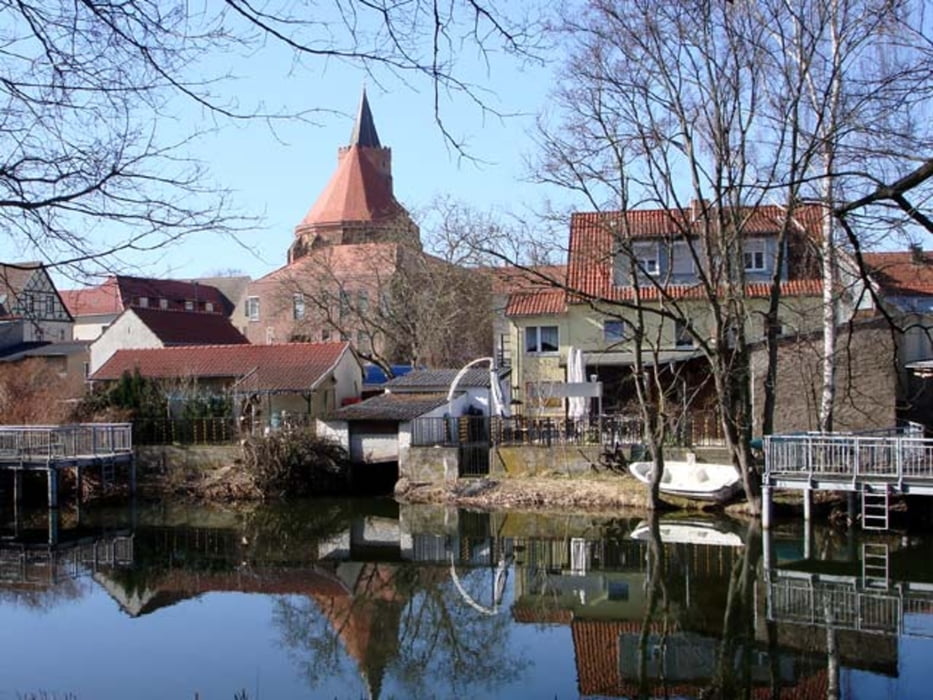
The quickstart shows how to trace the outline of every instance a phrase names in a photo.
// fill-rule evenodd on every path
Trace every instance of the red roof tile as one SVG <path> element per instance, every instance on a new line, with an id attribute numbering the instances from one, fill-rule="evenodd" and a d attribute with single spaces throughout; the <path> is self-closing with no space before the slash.
<path id="1" fill-rule="evenodd" d="M 116 380 L 125 372 L 133 372 L 136 367 L 143 376 L 154 378 L 168 378 L 187 377 L 225 379 L 244 379 L 242 386 L 250 390 L 270 392 L 308 390 L 329 373 L 349 349 L 349 343 L 294 343 L 271 345 L 244 345 L 198 346 L 118 351 L 92 376 L 92 380 Z"/>
<path id="2" fill-rule="evenodd" d="M 523 269 L 513 266 L 486 268 L 492 277 L 492 285 L 493 293 L 500 294 L 507 294 L 515 291 L 553 287 L 557 285 L 563 285 L 566 281 L 567 265 L 541 265 Z"/>
<path id="3" fill-rule="evenodd" d="M 217 314 L 144 308 L 135 308 L 131 310 L 166 346 L 179 345 L 215 345 L 244 344 L 249 342 L 230 322 L 225 316 Z"/>
<path id="4" fill-rule="evenodd" d="M 353 144 L 341 153 L 337 169 L 322 193 L 298 227 L 320 224 L 355 221 L 377 221 L 392 217 L 403 211 L 401 205 L 396 201 L 392 192 L 390 175 L 380 173 L 370 160 L 368 151 L 380 151 Z"/>
<path id="5" fill-rule="evenodd" d="M 505 312 L 506 316 L 529 316 L 547 314 L 561 314 L 566 312 L 566 292 L 561 289 L 547 289 L 541 290 L 513 293 L 509 297 Z"/>
<path id="6" fill-rule="evenodd" d="M 885 294 L 905 296 L 924 296 L 933 295 L 933 255 L 917 252 L 903 252 L 863 253 L 863 260 L 880 286 Z"/>

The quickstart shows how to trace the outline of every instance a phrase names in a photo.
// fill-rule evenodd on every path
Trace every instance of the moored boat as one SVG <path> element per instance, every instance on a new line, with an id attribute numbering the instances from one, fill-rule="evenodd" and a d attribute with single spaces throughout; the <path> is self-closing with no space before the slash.
<path id="1" fill-rule="evenodd" d="M 675 461 L 665 460 L 659 488 L 662 493 L 695 499 L 725 502 L 735 496 L 742 488 L 741 476 L 732 464 L 705 463 L 692 461 Z M 649 485 L 653 462 L 649 461 L 630 462 L 629 467 L 631 474 L 644 483 Z"/>

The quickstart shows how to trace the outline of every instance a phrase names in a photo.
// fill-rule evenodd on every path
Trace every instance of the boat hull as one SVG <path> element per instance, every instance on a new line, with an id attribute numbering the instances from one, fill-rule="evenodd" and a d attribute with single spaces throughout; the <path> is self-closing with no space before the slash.
<path id="1" fill-rule="evenodd" d="M 732 465 L 690 462 L 665 461 L 664 470 L 659 488 L 661 493 L 695 500 L 702 500 L 720 503 L 732 500 L 742 489 L 741 477 Z M 630 473 L 645 484 L 650 484 L 650 473 L 653 466 L 653 462 L 632 462 L 629 466 Z"/>

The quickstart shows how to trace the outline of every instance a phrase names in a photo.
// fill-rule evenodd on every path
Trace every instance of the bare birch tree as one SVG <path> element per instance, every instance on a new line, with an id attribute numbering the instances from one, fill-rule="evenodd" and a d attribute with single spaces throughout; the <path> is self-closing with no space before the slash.
<path id="1" fill-rule="evenodd" d="M 814 246 L 822 266 L 824 359 L 820 419 L 823 428 L 831 427 L 834 392 L 835 327 L 844 319 L 835 256 L 844 255 L 833 225 L 832 208 L 857 191 L 892 181 L 889 168 L 924 153 L 926 141 L 918 137 L 917 110 L 927 104 L 930 90 L 928 40 L 922 35 L 923 14 L 915 3 L 823 0 L 808 2 L 702 3 L 589 0 L 573 7 L 554 28 L 567 47 L 568 60 L 555 99 L 556 125 L 546 123 L 542 138 L 544 154 L 541 180 L 575 190 L 597 211 L 626 213 L 650 208 L 669 212 L 670 239 L 687 247 L 698 278 L 687 293 L 654 276 L 653 303 L 643 304 L 617 298 L 598 300 L 687 324 L 699 352 L 707 360 L 726 439 L 753 505 L 757 502 L 758 481 L 749 450 L 752 426 L 750 343 L 760 337 L 753 320 L 761 319 L 769 349 L 763 425 L 769 432 L 773 423 L 779 328 L 788 266 L 811 267 L 800 251 Z M 777 242 L 766 303 L 750 293 L 743 244 L 756 228 L 755 212 L 766 206 Z M 821 235 L 807 240 L 800 232 L 812 227 L 816 216 L 821 223 Z M 797 259 L 786 259 L 792 238 L 797 237 Z"/>

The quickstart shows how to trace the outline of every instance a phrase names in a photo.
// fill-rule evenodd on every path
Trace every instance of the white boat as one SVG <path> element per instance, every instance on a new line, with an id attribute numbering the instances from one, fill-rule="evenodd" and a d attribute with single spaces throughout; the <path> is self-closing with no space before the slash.
<path id="1" fill-rule="evenodd" d="M 697 518 L 681 518 L 661 518 L 659 522 L 659 533 L 662 542 L 669 544 L 674 543 L 701 544 L 734 547 L 742 546 L 744 542 L 734 523 L 727 521 L 706 520 Z M 650 536 L 650 525 L 645 521 L 641 521 L 630 534 L 630 538 L 641 541 L 647 541 Z"/>
<path id="2" fill-rule="evenodd" d="M 676 461 L 664 460 L 664 467 L 659 488 L 662 493 L 695 499 L 725 502 L 737 494 L 742 488 L 741 476 L 732 464 L 705 463 L 690 461 Z M 629 463 L 629 470 L 636 478 L 646 484 L 650 484 L 650 476 L 653 466 L 651 460 Z"/>

